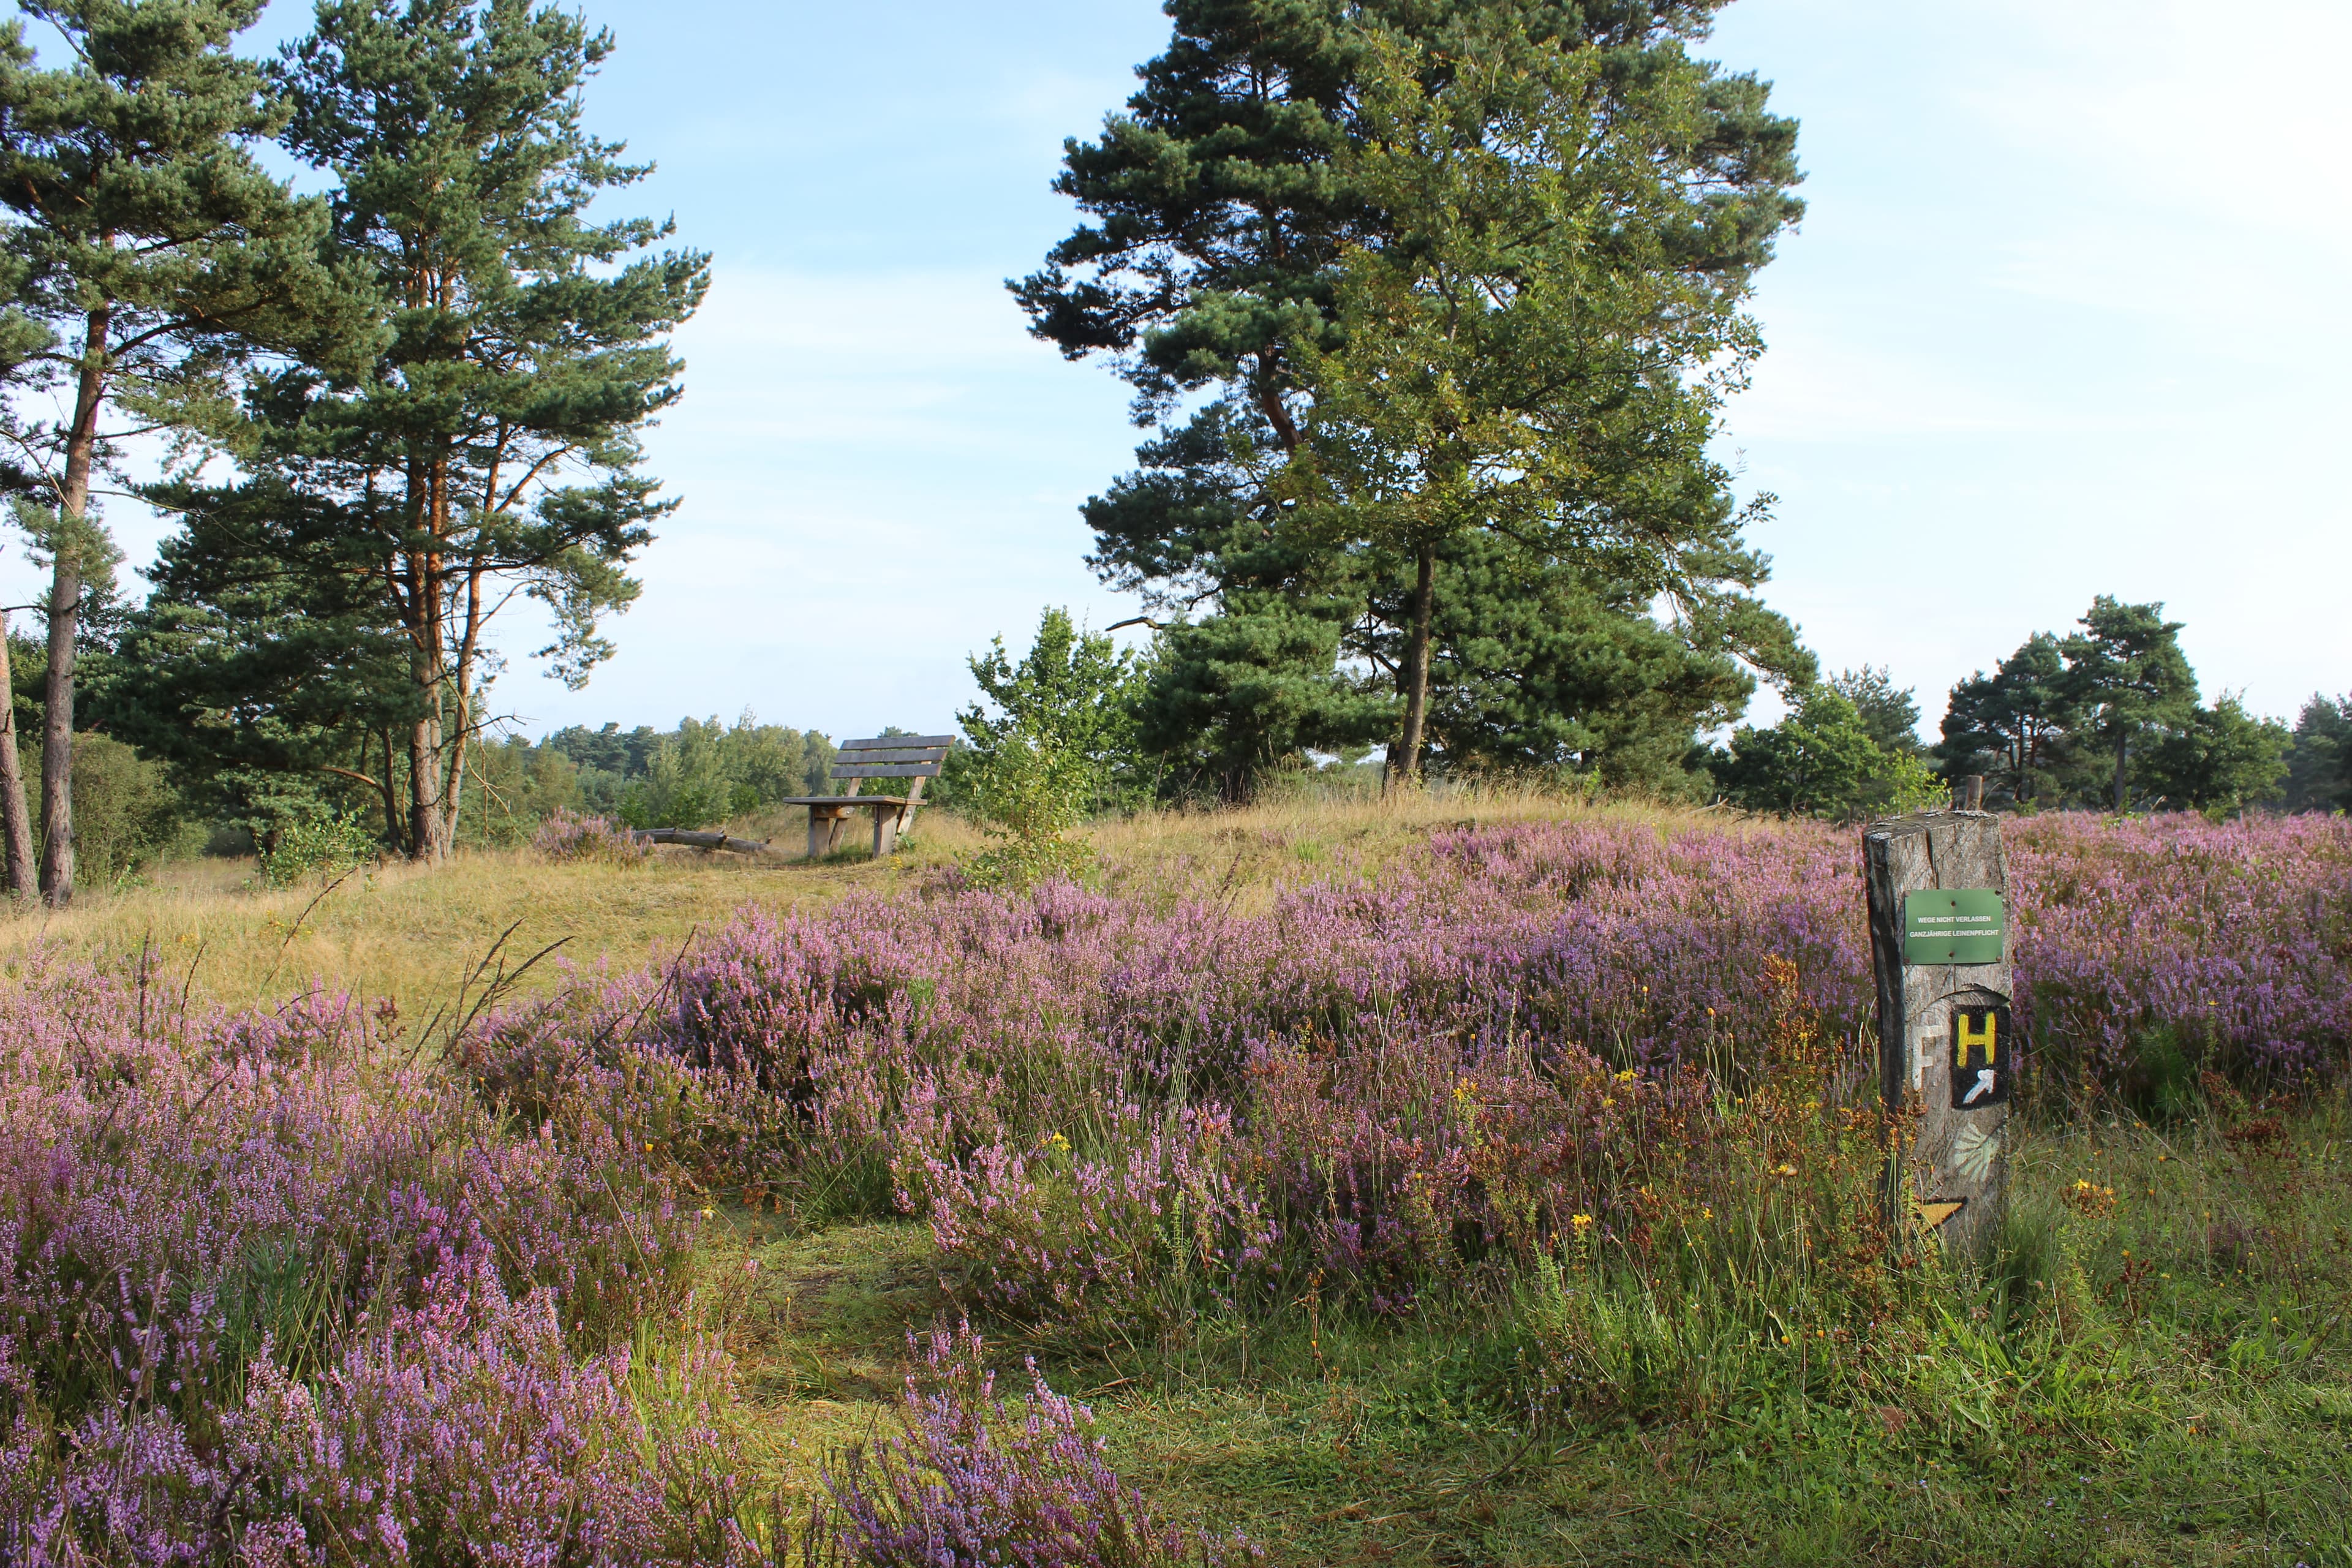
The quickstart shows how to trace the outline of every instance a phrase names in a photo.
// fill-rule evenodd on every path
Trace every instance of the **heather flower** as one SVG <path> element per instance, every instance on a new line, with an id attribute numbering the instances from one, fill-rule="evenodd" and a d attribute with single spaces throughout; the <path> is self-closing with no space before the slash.
<path id="1" fill-rule="evenodd" d="M 579 816 L 566 809 L 558 808 L 541 823 L 532 837 L 532 847 L 547 858 L 556 861 L 597 861 L 626 866 L 642 864 L 650 856 L 650 844 L 637 838 L 628 827 L 603 816 Z"/>

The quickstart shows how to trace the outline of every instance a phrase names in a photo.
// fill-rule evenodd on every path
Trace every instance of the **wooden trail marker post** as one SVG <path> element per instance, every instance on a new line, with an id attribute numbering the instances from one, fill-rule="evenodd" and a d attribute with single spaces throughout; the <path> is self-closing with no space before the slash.
<path id="1" fill-rule="evenodd" d="M 1864 875 L 1878 1006 L 1882 1092 L 1890 1113 L 1916 1101 L 1923 1110 L 1913 1137 L 1889 1151 L 1887 1203 L 1913 1205 L 1920 1224 L 1938 1235 L 1952 1253 L 1983 1258 L 1995 1244 L 2006 1202 L 2009 1112 L 2017 1064 L 2011 1008 L 2012 986 L 2000 819 L 1973 807 L 1981 795 L 1971 789 L 1962 808 L 1897 817 L 1872 824 L 1864 832 Z"/>

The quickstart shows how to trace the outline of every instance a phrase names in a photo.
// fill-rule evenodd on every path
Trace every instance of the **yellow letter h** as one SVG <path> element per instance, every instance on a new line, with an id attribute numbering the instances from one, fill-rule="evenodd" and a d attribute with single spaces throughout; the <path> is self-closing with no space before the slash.
<path id="1" fill-rule="evenodd" d="M 1996 1064 L 1995 1048 L 1998 1016 L 1988 1009 L 1982 1016 L 1981 1024 L 1972 1031 L 1971 1020 L 1965 1012 L 1958 1016 L 1956 1035 L 1956 1068 L 1966 1069 L 1970 1064 L 1972 1052 L 1981 1048 L 1983 1067 L 1990 1068 Z"/>

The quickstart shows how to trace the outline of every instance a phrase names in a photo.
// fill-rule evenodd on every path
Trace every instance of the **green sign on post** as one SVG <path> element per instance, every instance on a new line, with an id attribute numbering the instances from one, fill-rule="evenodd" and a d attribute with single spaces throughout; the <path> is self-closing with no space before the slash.
<path id="1" fill-rule="evenodd" d="M 1910 965 L 1990 964 L 2002 961 L 2006 912 L 2002 894 L 1990 889 L 1917 890 L 1906 894 L 1904 962 Z"/>

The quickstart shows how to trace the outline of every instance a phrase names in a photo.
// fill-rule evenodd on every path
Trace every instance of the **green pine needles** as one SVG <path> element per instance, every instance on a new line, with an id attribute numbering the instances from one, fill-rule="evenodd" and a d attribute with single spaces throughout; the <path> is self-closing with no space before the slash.
<path id="1" fill-rule="evenodd" d="M 575 687 L 613 650 L 598 628 L 638 593 L 626 567 L 677 503 L 643 468 L 642 433 L 681 393 L 667 335 L 696 310 L 709 279 L 707 255 L 662 247 L 671 226 L 648 219 L 591 220 L 591 203 L 648 173 L 582 127 L 583 89 L 613 43 L 568 10 L 509 0 L 325 0 L 311 36 L 289 47 L 268 75 L 284 105 L 284 144 L 336 182 L 323 254 L 351 310 L 342 332 L 268 348 L 204 433 L 240 465 L 233 482 L 166 486 L 159 498 L 185 516 L 128 643 L 149 664 L 143 732 L 196 770 L 241 749 L 263 765 L 338 775 L 383 797 L 396 847 L 427 862 L 446 858 L 457 838 L 472 748 L 490 719 L 483 697 L 499 663 L 488 635 L 499 610 L 520 594 L 541 602 L 558 630 L 538 657 Z"/>
<path id="2" fill-rule="evenodd" d="M 53 905 L 69 901 L 75 883 L 70 778 L 79 630 L 93 592 L 103 595 L 116 554 L 92 503 L 94 483 L 116 469 L 122 438 L 158 426 L 189 432 L 226 402 L 239 367 L 260 342 L 296 345 L 347 329 L 352 321 L 321 253 L 329 219 L 323 203 L 295 200 L 254 161 L 253 146 L 286 123 L 259 67 L 233 54 L 235 37 L 259 16 L 260 0 L 33 0 L 19 9 L 63 35 L 70 63 L 38 69 L 19 21 L 0 29 L 0 202 L 10 217 L 0 249 L 8 308 L 0 317 L 0 367 L 16 388 L 57 392 L 62 417 L 8 426 L 12 488 L 33 497 L 41 514 L 29 531 L 48 569 L 40 890 Z M 11 836 L 7 884 L 21 891 L 28 879 Z"/>

